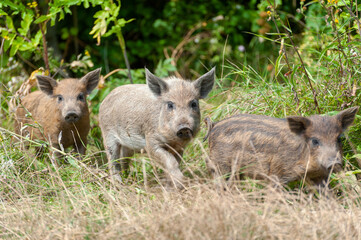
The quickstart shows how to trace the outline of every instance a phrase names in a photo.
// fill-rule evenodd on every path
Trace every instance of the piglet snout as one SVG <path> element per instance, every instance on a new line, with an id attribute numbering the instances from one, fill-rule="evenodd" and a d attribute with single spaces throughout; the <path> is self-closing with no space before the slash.
<path id="1" fill-rule="evenodd" d="M 78 121 L 79 119 L 79 115 L 77 113 L 73 112 L 69 112 L 65 117 L 65 120 L 69 123 L 74 123 Z"/>
<path id="2" fill-rule="evenodd" d="M 331 171 L 337 173 L 335 172 L 340 172 L 342 169 L 342 164 L 340 163 L 334 163 L 336 164 L 332 164 L 327 167 L 327 169 L 330 173 Z"/>
<path id="3" fill-rule="evenodd" d="M 189 127 L 185 125 L 181 125 L 178 129 L 177 133 L 176 134 L 178 138 L 179 136 L 179 138 L 184 140 L 189 139 L 193 137 L 193 132 Z"/>

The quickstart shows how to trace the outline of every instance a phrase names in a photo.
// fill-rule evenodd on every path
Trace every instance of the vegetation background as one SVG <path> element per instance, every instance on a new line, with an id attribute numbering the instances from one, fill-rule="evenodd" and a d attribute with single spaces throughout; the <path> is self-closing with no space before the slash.
<path id="1" fill-rule="evenodd" d="M 205 169 L 208 147 L 201 140 L 205 133 L 204 125 L 199 135 L 186 149 L 182 169 L 190 181 L 184 191 L 169 191 L 163 187 L 162 170 L 153 167 L 146 155 L 138 155 L 132 158 L 132 167 L 123 186 L 114 186 L 110 181 L 97 118 L 99 104 L 112 89 L 123 84 L 144 83 L 144 65 L 161 77 L 172 75 L 195 79 L 213 66 L 217 67 L 216 85 L 209 98 L 201 103 L 203 117 L 208 115 L 215 121 L 243 112 L 280 117 L 291 115 L 332 114 L 351 106 L 360 106 L 360 5 L 357 0 L 272 1 L 172 0 L 151 1 L 137 0 L 45 0 L 37 1 L 15 0 L 1 0 L 0 5 L 0 229 L 0 238 L 19 239 L 280 239 L 288 238 L 339 239 L 361 239 L 360 183 L 357 175 L 361 173 L 361 124 L 359 115 L 343 140 L 345 171 L 331 176 L 330 189 L 320 193 L 301 182 L 293 183 L 283 189 L 274 190 L 265 183 L 248 179 L 238 182 L 226 193 L 220 195 Z M 32 150 L 22 151 L 22 144 L 40 145 L 45 143 L 17 137 L 13 131 L 13 110 L 19 97 L 28 90 L 36 90 L 35 74 L 47 74 L 56 78 L 79 77 L 96 67 L 102 67 L 102 80 L 98 87 L 88 98 L 90 104 L 92 125 L 87 154 L 82 161 L 78 161 L 69 153 L 65 153 L 64 163 L 59 169 L 51 166 L 47 153 L 37 159 Z M 17 92 L 23 83 L 30 88 Z"/>

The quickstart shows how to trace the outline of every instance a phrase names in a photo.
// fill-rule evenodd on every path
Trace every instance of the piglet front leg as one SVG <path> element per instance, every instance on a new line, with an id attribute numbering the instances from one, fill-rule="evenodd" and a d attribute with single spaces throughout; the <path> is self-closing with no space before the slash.
<path id="1" fill-rule="evenodd" d="M 169 152 L 157 142 L 150 140 L 151 141 L 147 140 L 146 150 L 150 157 L 159 163 L 164 167 L 165 172 L 166 172 L 169 184 L 170 184 L 176 188 L 181 189 L 185 186 L 183 184 L 184 178 L 184 177 L 182 173 L 179 168 L 179 164 L 177 160 L 174 156 L 174 155 Z"/>

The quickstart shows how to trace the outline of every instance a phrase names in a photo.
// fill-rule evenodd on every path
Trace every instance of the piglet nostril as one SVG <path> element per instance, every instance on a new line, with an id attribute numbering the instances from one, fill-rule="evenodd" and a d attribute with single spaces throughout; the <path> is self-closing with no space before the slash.
<path id="1" fill-rule="evenodd" d="M 78 121 L 79 119 L 78 113 L 77 115 L 75 112 L 71 112 L 67 114 L 65 118 L 66 121 L 70 123 L 73 123 Z"/>
<path id="2" fill-rule="evenodd" d="M 193 135 L 193 131 L 189 128 L 184 127 L 186 128 L 181 128 L 181 129 L 177 131 L 177 136 L 182 139 L 190 139 Z"/>

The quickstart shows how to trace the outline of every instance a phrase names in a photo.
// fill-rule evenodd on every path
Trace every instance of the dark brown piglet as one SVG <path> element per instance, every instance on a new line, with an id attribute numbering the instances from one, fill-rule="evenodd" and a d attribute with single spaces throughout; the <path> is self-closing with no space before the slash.
<path id="1" fill-rule="evenodd" d="M 245 114 L 236 115 L 214 124 L 207 117 L 210 155 L 208 167 L 213 176 L 217 178 L 221 175 L 229 175 L 233 172 L 238 172 L 243 176 L 259 179 L 275 179 L 282 184 L 301 179 L 306 176 L 307 180 L 317 184 L 325 183 L 332 171 L 338 172 L 342 167 L 342 156 L 341 135 L 353 122 L 359 107 L 354 107 L 342 111 L 334 116 L 326 116 L 316 115 L 308 117 L 295 116 L 281 119 L 265 116 Z"/>

